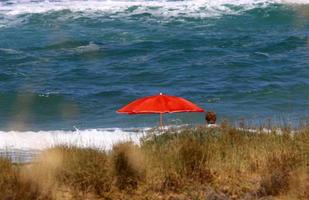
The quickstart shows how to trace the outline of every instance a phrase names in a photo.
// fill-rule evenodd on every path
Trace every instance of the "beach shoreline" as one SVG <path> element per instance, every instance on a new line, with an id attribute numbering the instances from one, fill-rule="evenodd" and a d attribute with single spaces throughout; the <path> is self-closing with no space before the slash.
<path id="1" fill-rule="evenodd" d="M 34 159 L 38 157 L 38 155 L 46 150 L 59 146 L 64 146 L 80 148 L 90 148 L 102 151 L 108 151 L 112 149 L 114 145 L 124 142 L 132 142 L 137 145 L 140 145 L 140 140 L 146 138 L 151 139 L 151 137 L 158 136 L 167 132 L 180 133 L 185 129 L 197 130 L 204 127 L 203 125 L 196 125 L 194 126 L 186 124 L 188 125 L 176 125 L 165 126 L 162 130 L 162 127 L 132 128 L 121 129 L 117 128 L 97 129 L 89 129 L 81 130 L 77 129 L 74 131 L 47 131 L 49 132 L 41 131 L 30 131 L 20 132 L 16 131 L 2 132 L 0 134 L 0 157 L 8 158 L 14 163 L 29 163 Z M 278 127 L 269 129 L 269 128 L 258 127 L 254 128 L 235 127 L 237 131 L 255 134 L 276 134 L 281 135 L 287 133 L 293 135 L 301 132 L 301 128 L 296 129 L 288 128 L 282 128 Z M 215 130 L 221 129 L 219 125 Z M 211 130 L 214 128 L 209 128 L 205 127 L 207 129 Z"/>

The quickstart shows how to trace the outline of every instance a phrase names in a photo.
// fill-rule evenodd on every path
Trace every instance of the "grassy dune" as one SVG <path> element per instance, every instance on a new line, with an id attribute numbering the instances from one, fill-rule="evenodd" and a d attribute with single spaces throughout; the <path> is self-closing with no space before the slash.
<path id="1" fill-rule="evenodd" d="M 309 199 L 309 128 L 300 129 L 298 133 L 292 135 L 287 129 L 283 134 L 267 133 L 254 133 L 238 130 L 232 127 L 225 127 L 221 129 L 207 129 L 203 128 L 176 130 L 171 130 L 159 136 L 150 135 L 142 139 L 141 145 L 137 146 L 129 142 L 115 145 L 111 151 L 105 152 L 89 149 L 83 149 L 72 147 L 58 147 L 45 151 L 32 165 L 14 165 L 6 160 L 0 160 L 0 199 L 112 199 L 168 199 L 172 200 L 195 199 L 221 200 L 230 199 Z"/>

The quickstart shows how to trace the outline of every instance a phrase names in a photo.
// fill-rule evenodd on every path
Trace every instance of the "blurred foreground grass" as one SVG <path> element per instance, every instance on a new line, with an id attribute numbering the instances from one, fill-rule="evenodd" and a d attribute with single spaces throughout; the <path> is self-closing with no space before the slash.
<path id="1" fill-rule="evenodd" d="M 309 199 L 309 128 L 303 128 L 294 133 L 287 129 L 280 134 L 274 132 L 268 133 L 255 133 L 227 126 L 219 129 L 196 128 L 176 130 L 170 130 L 160 135 L 149 135 L 143 138 L 140 147 L 129 142 L 116 144 L 111 151 L 105 152 L 96 150 L 62 146 L 47 150 L 41 154 L 39 158 L 31 164 L 25 165 L 14 165 L 8 160 L 0 159 L 0 199 L 20 200 L 37 199 L 164 199 L 176 200 L 189 199 L 221 200 L 236 199 Z"/>

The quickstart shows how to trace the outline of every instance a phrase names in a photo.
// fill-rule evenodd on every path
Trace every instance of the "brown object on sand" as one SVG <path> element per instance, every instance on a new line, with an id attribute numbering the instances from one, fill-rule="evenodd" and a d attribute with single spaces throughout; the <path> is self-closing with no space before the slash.
<path id="1" fill-rule="evenodd" d="M 205 116 L 205 120 L 206 120 L 208 124 L 215 124 L 216 122 L 216 113 L 212 111 L 208 111 Z"/>

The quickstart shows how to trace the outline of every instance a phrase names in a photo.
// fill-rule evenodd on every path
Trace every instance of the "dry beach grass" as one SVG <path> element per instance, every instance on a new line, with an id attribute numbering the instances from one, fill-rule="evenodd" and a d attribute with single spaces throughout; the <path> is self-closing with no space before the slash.
<path id="1" fill-rule="evenodd" d="M 309 199 L 309 128 L 298 129 L 298 133 L 292 134 L 288 129 L 281 134 L 271 133 L 253 133 L 228 126 L 220 129 L 192 128 L 194 129 L 170 130 L 160 135 L 150 135 L 142 139 L 140 147 L 130 142 L 115 145 L 111 151 L 105 152 L 96 150 L 62 146 L 47 150 L 34 163 L 27 165 L 15 165 L 4 159 L 0 160 L 0 199 L 118 199 L 207 199 L 211 200 L 220 199 Z"/>

